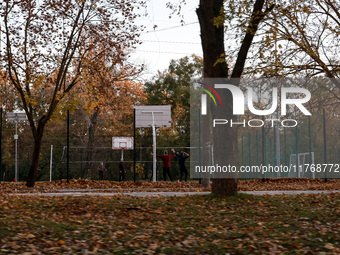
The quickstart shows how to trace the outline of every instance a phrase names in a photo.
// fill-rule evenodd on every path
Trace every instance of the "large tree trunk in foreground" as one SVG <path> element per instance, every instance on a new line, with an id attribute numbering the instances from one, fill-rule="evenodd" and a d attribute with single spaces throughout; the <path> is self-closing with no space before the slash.
<path id="1" fill-rule="evenodd" d="M 203 51 L 204 71 L 203 69 L 204 78 L 228 78 L 228 67 L 225 61 L 224 36 L 224 27 L 222 23 L 218 26 L 214 25 L 213 20 L 221 14 L 220 11 L 223 6 L 223 0 L 201 0 L 197 13 L 201 29 L 201 38 Z M 237 179 L 213 179 L 212 192 L 221 195 L 234 195 L 237 191 Z M 236 152 L 234 146 L 224 146 L 228 144 L 214 141 L 215 146 L 214 151 L 215 153 L 222 152 L 225 156 L 226 163 L 227 162 L 235 165 L 236 162 L 230 161 L 229 158 L 233 159 L 238 158 L 233 155 L 237 155 L 237 149 Z M 234 132 L 224 132 L 222 137 L 230 144 L 237 144 L 237 134 Z M 209 146 L 211 138 L 211 134 L 210 130 L 206 130 L 204 133 L 202 144 Z M 210 165 L 209 158 L 202 158 L 202 165 Z M 223 100 L 223 103 L 231 104 L 231 110 L 232 108 L 232 100 Z M 217 138 L 215 133 L 213 139 Z M 224 148 L 219 148 L 221 144 Z"/>
<path id="2" fill-rule="evenodd" d="M 204 78 L 228 78 L 228 67 L 225 61 L 224 38 L 224 24 L 214 24 L 214 19 L 224 14 L 222 13 L 224 0 L 200 0 L 200 4 L 197 13 L 201 30 L 201 38 L 203 51 L 204 67 Z M 267 14 L 274 8 L 274 5 L 270 6 L 263 13 L 264 0 L 256 0 L 246 32 L 240 48 L 234 69 L 231 74 L 231 78 L 240 78 L 243 72 L 248 53 L 259 25 Z M 217 160 L 223 159 L 223 162 L 214 162 L 225 166 L 225 163 L 238 167 L 238 136 L 236 127 L 220 128 L 214 129 L 214 150 Z M 223 195 L 232 195 L 237 193 L 237 178 L 225 178 L 223 179 L 214 179 L 212 187 L 212 193 Z M 224 113 L 227 119 L 231 119 L 236 120 L 232 113 L 232 105 L 233 99 L 230 93 L 221 93 L 221 98 L 223 103 L 227 108 L 227 112 Z M 206 135 L 202 138 L 202 144 L 208 144 L 211 140 L 210 132 L 206 131 Z M 202 158 L 202 163 L 209 166 L 208 158 Z M 218 114 L 218 109 L 215 110 L 214 114 Z"/>

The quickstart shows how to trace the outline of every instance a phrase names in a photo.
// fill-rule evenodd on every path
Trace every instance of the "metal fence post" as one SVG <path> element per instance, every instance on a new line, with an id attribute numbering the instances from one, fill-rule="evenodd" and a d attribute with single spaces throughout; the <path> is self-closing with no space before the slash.
<path id="1" fill-rule="evenodd" d="M 133 156 L 133 178 L 135 183 L 136 181 L 136 111 L 134 107 L 133 115 L 134 121 L 134 125 L 133 129 L 134 137 Z"/>
<path id="2" fill-rule="evenodd" d="M 251 137 L 249 132 L 248 135 L 248 152 L 249 162 L 249 166 L 253 165 L 251 163 Z"/>
<path id="3" fill-rule="evenodd" d="M 274 164 L 272 165 L 276 166 L 277 164 L 277 149 L 276 142 L 277 144 L 276 137 L 276 129 L 274 125 L 273 127 L 273 154 L 274 152 L 273 158 L 274 162 L 273 162 Z"/>
<path id="4" fill-rule="evenodd" d="M 309 115 L 308 118 L 308 133 L 309 149 L 309 168 L 312 163 L 311 154 L 312 149 L 311 148 L 311 119 Z"/>
<path id="5" fill-rule="evenodd" d="M 286 133 L 286 127 L 284 127 L 284 147 L 285 153 L 284 151 L 285 157 L 285 166 L 289 165 L 287 163 L 287 142 L 286 138 L 287 140 Z"/>
<path id="6" fill-rule="evenodd" d="M 69 149 L 69 110 L 67 110 L 67 183 L 69 183 L 69 162 L 70 158 Z"/>
<path id="7" fill-rule="evenodd" d="M 265 147 L 265 128 L 263 124 L 262 129 L 262 165 L 265 166 L 265 152 L 266 154 Z M 264 175 L 262 181 L 264 182 L 265 180 Z M 262 120 L 264 123 L 264 118 L 262 115 Z"/>
<path id="8" fill-rule="evenodd" d="M 296 163 L 295 161 L 296 165 L 297 176 L 298 178 L 300 177 L 299 166 L 299 161 L 298 152 L 299 154 L 298 147 L 299 143 L 298 138 L 298 127 L 297 124 L 295 129 L 296 133 Z"/>
<path id="9" fill-rule="evenodd" d="M 3 124 L 2 119 L 3 119 L 2 117 L 3 113 L 3 109 L 1 106 L 0 111 L 0 183 L 2 180 L 3 175 L 2 172 L 2 134 Z"/>
<path id="10" fill-rule="evenodd" d="M 259 166 L 259 149 L 258 144 L 259 146 L 258 141 L 258 131 L 256 131 L 256 165 Z"/>
<path id="11" fill-rule="evenodd" d="M 244 139 L 244 135 L 242 133 L 241 142 L 241 151 L 242 155 L 241 160 L 241 165 L 244 165 L 244 148 L 243 143 Z"/>
<path id="12" fill-rule="evenodd" d="M 323 109 L 323 145 L 324 149 L 323 147 L 324 153 L 324 164 L 327 164 L 327 147 L 326 130 L 326 126 L 325 113 L 325 109 Z M 325 171 L 325 182 L 327 182 L 327 171 Z"/>

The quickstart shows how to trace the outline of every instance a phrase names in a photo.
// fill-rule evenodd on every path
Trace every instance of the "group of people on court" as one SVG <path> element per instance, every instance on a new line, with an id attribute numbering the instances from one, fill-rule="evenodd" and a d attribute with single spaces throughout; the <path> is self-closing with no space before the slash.
<path id="1" fill-rule="evenodd" d="M 171 160 L 173 157 L 177 157 L 180 173 L 180 181 L 184 180 L 182 179 L 184 174 L 184 179 L 186 182 L 187 181 L 188 175 L 188 171 L 186 167 L 185 161 L 188 157 L 189 159 L 189 154 L 185 152 L 181 151 L 182 152 L 176 152 L 173 148 L 172 150 L 173 154 L 169 155 L 167 150 L 165 150 L 163 155 L 158 155 L 157 153 L 156 157 L 159 157 L 163 162 L 163 178 L 165 182 L 167 180 L 167 176 L 169 176 L 170 180 L 173 181 L 172 175 L 171 172 Z M 125 168 L 124 159 L 122 158 L 119 164 L 119 181 L 124 181 L 125 177 L 126 170 Z M 104 165 L 102 161 L 98 167 L 99 175 L 99 180 L 103 180 L 103 173 L 108 171 L 107 170 Z M 151 170 L 151 174 L 150 181 L 152 180 L 153 176 L 153 165 L 152 163 Z M 156 174 L 159 166 L 159 164 L 156 159 Z M 153 155 L 152 152 L 151 155 Z"/>
<path id="2" fill-rule="evenodd" d="M 189 159 L 189 154 L 185 152 L 181 151 L 182 152 L 176 152 L 173 148 L 172 150 L 173 154 L 169 155 L 167 150 L 165 150 L 163 155 L 158 155 L 157 153 L 156 157 L 158 157 L 162 160 L 163 164 L 163 178 L 165 182 L 167 180 L 167 176 L 169 176 L 170 180 L 173 181 L 172 175 L 171 172 L 171 160 L 173 157 L 177 157 L 180 173 L 180 180 L 181 182 L 183 178 L 183 174 L 185 177 L 185 181 L 187 181 L 188 175 L 188 171 L 186 167 L 185 161 L 188 157 Z M 150 181 L 152 180 L 153 176 L 153 165 L 152 163 Z M 158 168 L 157 163 L 156 164 L 156 168 Z M 153 153 L 150 154 L 153 155 Z"/>

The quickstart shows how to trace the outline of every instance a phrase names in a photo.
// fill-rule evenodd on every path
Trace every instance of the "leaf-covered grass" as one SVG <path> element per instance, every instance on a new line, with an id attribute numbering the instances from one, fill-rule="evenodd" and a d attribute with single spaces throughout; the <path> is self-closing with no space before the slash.
<path id="1" fill-rule="evenodd" d="M 252 196 L 243 194 L 233 197 L 200 196 L 145 198 L 115 197 L 26 197 L 5 196 L 0 199 L 0 254 L 32 252 L 30 254 L 78 254 L 89 253 L 106 254 L 110 253 L 117 254 L 239 254 L 340 254 L 339 232 L 340 228 L 340 194 L 297 195 L 291 196 Z"/>

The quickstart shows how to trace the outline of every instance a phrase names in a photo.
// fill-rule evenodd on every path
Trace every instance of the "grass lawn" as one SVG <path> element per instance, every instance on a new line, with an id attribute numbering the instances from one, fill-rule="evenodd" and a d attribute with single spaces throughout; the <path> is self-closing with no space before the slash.
<path id="1" fill-rule="evenodd" d="M 132 198 L 128 197 L 20 197 L 4 195 L 0 199 L 0 254 L 129 254 L 324 254 L 340 254 L 340 194 L 259 196 L 241 195 L 226 198 L 206 196 Z"/>

